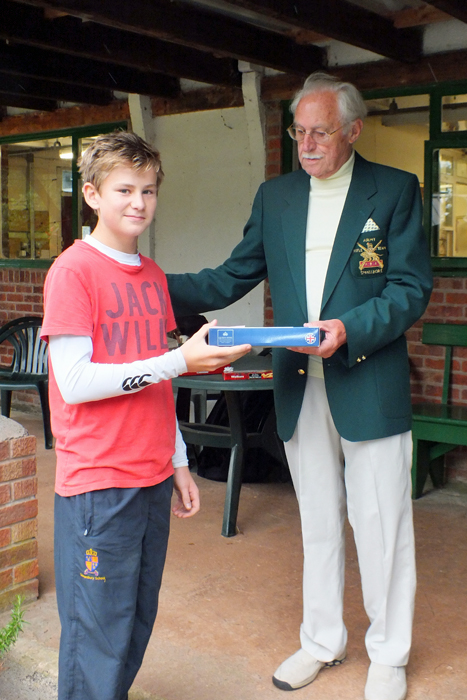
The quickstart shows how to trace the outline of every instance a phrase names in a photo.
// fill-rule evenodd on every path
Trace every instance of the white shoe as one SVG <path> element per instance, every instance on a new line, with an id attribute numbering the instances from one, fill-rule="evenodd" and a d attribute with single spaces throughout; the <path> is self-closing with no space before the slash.
<path id="1" fill-rule="evenodd" d="M 405 700 L 407 693 L 406 672 L 404 666 L 398 667 L 394 667 L 371 662 L 368 673 L 367 683 L 366 683 L 364 696 L 365 700 Z"/>
<path id="2" fill-rule="evenodd" d="M 282 690 L 290 691 L 304 687 L 313 681 L 323 667 L 329 667 L 339 665 L 345 660 L 346 651 L 332 662 L 323 662 L 318 660 L 306 651 L 304 649 L 300 649 L 280 665 L 274 674 L 272 679 L 275 686 Z"/>

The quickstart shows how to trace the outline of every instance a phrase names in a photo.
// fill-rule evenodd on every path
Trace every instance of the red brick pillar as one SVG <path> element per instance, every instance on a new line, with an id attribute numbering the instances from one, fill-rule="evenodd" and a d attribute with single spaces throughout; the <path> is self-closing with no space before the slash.
<path id="1" fill-rule="evenodd" d="M 38 597 L 37 518 L 38 507 L 37 498 L 36 455 L 36 437 L 25 436 L 0 441 L 0 610 L 11 607 L 17 595 L 22 595 L 27 602 Z"/>

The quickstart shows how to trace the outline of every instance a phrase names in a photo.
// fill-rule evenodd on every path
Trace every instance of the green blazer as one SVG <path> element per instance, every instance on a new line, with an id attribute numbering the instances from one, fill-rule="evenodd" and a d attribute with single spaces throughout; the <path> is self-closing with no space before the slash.
<path id="1" fill-rule="evenodd" d="M 424 313 L 432 288 L 430 256 L 422 227 L 422 211 L 419 184 L 415 175 L 367 161 L 356 154 L 353 175 L 334 242 L 324 287 L 320 319 L 341 319 L 346 328 L 347 342 L 330 358 L 323 361 L 326 389 L 331 412 L 339 434 L 347 440 L 356 441 L 380 438 L 407 431 L 411 429 L 411 405 L 408 356 L 404 333 Z M 224 263 L 215 269 L 205 269 L 196 274 L 166 275 L 176 316 L 223 308 L 236 301 L 268 276 L 270 286 L 275 326 L 302 326 L 307 320 L 305 269 L 305 245 L 310 178 L 302 169 L 263 183 L 257 193 L 243 239 Z M 307 355 L 279 348 L 273 351 L 274 390 L 279 435 L 285 442 L 292 437 L 300 411 L 307 377 Z"/>

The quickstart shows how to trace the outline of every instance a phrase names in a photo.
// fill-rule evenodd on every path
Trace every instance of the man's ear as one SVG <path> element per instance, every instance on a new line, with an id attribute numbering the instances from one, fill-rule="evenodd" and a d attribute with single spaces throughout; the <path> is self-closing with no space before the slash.
<path id="1" fill-rule="evenodd" d="M 84 198 L 86 202 L 92 209 L 97 210 L 99 209 L 98 196 L 98 192 L 95 186 L 91 182 L 86 182 L 83 186 L 82 190 Z"/>
<path id="2" fill-rule="evenodd" d="M 349 143 L 353 143 L 356 142 L 360 135 L 363 127 L 363 121 L 360 119 L 356 119 L 352 124 L 351 131 L 350 129 L 349 136 Z"/>

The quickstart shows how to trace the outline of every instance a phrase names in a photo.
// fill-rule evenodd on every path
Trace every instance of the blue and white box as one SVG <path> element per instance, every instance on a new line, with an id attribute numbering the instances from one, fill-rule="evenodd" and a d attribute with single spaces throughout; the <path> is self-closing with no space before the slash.
<path id="1" fill-rule="evenodd" d="M 221 327 L 217 326 L 209 329 L 208 344 L 223 347 L 230 347 L 235 345 L 248 344 L 253 346 L 272 347 L 318 347 L 320 344 L 320 329 L 316 327 Z"/>

